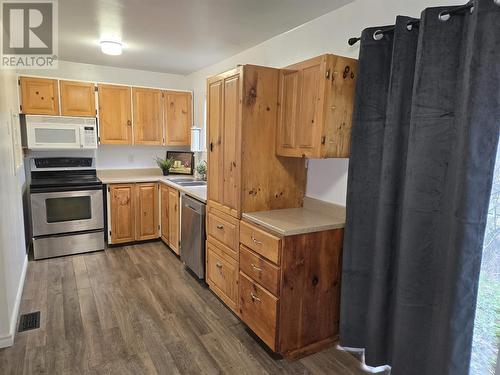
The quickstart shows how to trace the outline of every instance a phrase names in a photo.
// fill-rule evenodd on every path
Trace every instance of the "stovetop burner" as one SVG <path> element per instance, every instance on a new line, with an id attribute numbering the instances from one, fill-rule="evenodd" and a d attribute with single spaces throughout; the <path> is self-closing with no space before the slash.
<path id="1" fill-rule="evenodd" d="M 103 185 L 98 177 L 94 168 L 87 168 L 93 166 L 92 158 L 39 158 L 34 160 L 34 164 L 35 168 L 31 170 L 31 182 L 30 186 L 31 190 L 49 189 L 56 188 L 64 188 L 98 186 Z"/>

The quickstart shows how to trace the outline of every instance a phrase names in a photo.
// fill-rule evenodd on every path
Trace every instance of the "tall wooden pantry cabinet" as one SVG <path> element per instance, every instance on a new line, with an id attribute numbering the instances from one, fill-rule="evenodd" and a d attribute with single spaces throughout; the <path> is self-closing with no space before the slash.
<path id="1" fill-rule="evenodd" d="M 279 69 L 250 65 L 244 65 L 207 79 L 207 137 L 208 161 L 207 224 L 207 282 L 214 292 L 231 308 L 237 313 L 238 287 L 239 237 L 239 221 L 242 212 L 249 212 L 302 206 L 306 179 L 305 159 L 301 159 L 280 157 L 276 155 L 276 136 Z"/>

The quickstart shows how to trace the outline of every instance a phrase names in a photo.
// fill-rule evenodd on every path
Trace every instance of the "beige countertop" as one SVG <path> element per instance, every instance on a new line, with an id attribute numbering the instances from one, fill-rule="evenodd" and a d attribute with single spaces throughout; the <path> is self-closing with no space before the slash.
<path id="1" fill-rule="evenodd" d="M 311 198 L 305 196 L 304 203 L 304 207 L 298 208 L 282 209 L 248 213 L 243 213 L 242 217 L 248 221 L 261 226 L 280 235 L 285 236 L 301 234 L 333 229 L 344 228 L 345 224 L 345 207 Z"/>
<path id="2" fill-rule="evenodd" d="M 187 178 L 192 176 L 178 175 L 163 176 L 158 168 L 141 168 L 139 169 L 105 169 L 97 170 L 97 175 L 104 184 L 129 183 L 152 182 L 160 182 L 170 186 L 196 199 L 206 203 L 207 190 L 207 186 L 182 186 L 174 182 L 178 179 Z"/>

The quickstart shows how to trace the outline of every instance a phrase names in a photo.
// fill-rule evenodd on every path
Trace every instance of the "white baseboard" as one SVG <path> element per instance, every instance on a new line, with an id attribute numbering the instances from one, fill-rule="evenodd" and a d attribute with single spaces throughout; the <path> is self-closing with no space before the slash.
<path id="1" fill-rule="evenodd" d="M 10 330 L 8 335 L 4 336 L 0 336 L 0 348 L 11 346 L 14 344 L 14 339 L 16 330 L 17 322 L 23 290 L 26 274 L 28 262 L 28 256 L 26 256 L 23 264 L 22 271 L 14 305 L 13 313 L 12 314 L 10 324 Z"/>

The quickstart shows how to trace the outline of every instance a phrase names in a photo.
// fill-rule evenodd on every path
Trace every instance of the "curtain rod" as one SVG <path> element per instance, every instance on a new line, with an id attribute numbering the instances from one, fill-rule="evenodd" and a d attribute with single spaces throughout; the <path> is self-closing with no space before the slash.
<path id="1" fill-rule="evenodd" d="M 450 17 L 457 14 L 468 10 L 473 8 L 473 3 L 472 1 L 462 6 L 440 12 L 438 16 L 442 21 L 446 21 Z M 388 32 L 393 32 L 396 26 L 391 26 L 389 27 L 383 28 L 374 32 L 374 39 L 376 35 L 382 35 Z M 362 37 L 353 37 L 348 39 L 348 44 L 351 46 L 357 43 Z M 411 27 L 419 25 L 420 20 L 416 20 L 414 21 L 410 21 L 407 23 L 407 27 Z M 411 30 L 411 28 L 408 29 Z"/>

